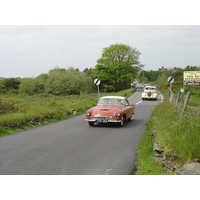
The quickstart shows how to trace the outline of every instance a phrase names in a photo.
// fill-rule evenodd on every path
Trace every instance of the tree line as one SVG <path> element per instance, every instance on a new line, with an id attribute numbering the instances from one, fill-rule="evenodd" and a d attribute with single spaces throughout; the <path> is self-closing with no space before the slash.
<path id="1" fill-rule="evenodd" d="M 175 67 L 174 69 L 162 71 L 148 71 L 142 70 L 143 66 L 139 61 L 139 57 L 142 53 L 135 48 L 129 45 L 123 44 L 113 44 L 108 47 L 102 49 L 102 53 L 100 58 L 96 61 L 97 63 L 94 68 L 85 68 L 82 73 L 77 69 L 71 67 L 67 69 L 57 67 L 51 70 L 46 74 L 42 74 L 34 78 L 9 78 L 0 80 L 0 93 L 12 92 L 16 93 L 32 95 L 44 93 L 48 94 L 59 95 L 67 95 L 85 93 L 91 93 L 95 91 L 95 87 L 93 81 L 96 77 L 101 80 L 100 90 L 104 92 L 117 92 L 121 90 L 127 89 L 131 87 L 131 83 L 136 79 L 141 83 L 150 83 L 154 82 L 161 85 L 161 87 L 165 87 L 166 81 L 166 76 L 172 75 L 177 77 L 177 81 L 182 82 L 182 77 L 183 71 L 195 71 L 199 70 L 199 67 L 193 66 L 188 66 L 184 69 Z"/>
<path id="2" fill-rule="evenodd" d="M 89 93 L 94 90 L 94 87 L 92 78 L 87 76 L 85 73 L 71 67 L 67 69 L 56 67 L 56 68 L 51 70 L 46 74 L 42 74 L 34 78 L 10 78 L 4 79 L 0 81 L 0 92 L 3 93 L 7 92 L 11 92 L 30 95 L 39 94 L 43 93 L 57 95 L 64 95 L 79 94 L 82 92 Z"/>
<path id="3" fill-rule="evenodd" d="M 48 74 L 42 74 L 35 78 L 24 78 L 22 79 L 18 78 L 14 78 L 6 79 L 0 82 L 0 92 L 12 91 L 19 93 L 24 93 L 30 95 L 44 93 L 58 95 L 62 95 L 79 94 L 82 92 L 93 92 L 95 88 L 93 81 L 96 77 L 101 80 L 100 90 L 106 92 L 117 92 L 125 89 L 130 88 L 131 84 L 136 77 L 137 73 L 141 69 L 142 65 L 140 64 L 139 57 L 141 53 L 135 48 L 128 45 L 122 44 L 114 44 L 107 47 L 103 48 L 101 58 L 98 59 L 95 67 L 90 69 L 86 68 L 83 72 L 73 68 L 63 69 L 58 67 L 54 69 L 49 71 Z"/>

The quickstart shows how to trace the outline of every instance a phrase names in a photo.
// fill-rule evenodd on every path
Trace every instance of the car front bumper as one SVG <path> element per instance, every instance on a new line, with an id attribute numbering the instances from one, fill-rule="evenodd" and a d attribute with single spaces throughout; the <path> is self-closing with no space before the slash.
<path id="1" fill-rule="evenodd" d="M 150 99 L 157 99 L 157 97 L 153 96 L 144 96 L 141 98 Z"/>
<path id="2" fill-rule="evenodd" d="M 143 93 L 142 96 L 142 98 L 149 99 L 157 99 L 157 95 L 155 94 L 149 95 L 145 93 Z"/>
<path id="3" fill-rule="evenodd" d="M 106 123 L 118 123 L 122 122 L 122 120 L 114 119 L 115 118 L 103 117 L 93 117 L 90 119 L 86 119 L 86 121 L 91 122 Z"/>

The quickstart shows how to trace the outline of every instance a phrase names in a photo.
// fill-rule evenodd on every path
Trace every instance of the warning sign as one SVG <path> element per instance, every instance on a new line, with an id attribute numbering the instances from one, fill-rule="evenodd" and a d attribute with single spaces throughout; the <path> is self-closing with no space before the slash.
<path id="1" fill-rule="evenodd" d="M 184 71 L 183 79 L 184 83 L 184 85 L 200 85 L 200 71 Z"/>

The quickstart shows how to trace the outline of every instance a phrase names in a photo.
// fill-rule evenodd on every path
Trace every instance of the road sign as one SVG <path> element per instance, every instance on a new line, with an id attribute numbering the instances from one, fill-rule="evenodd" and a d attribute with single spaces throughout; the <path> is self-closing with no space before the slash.
<path id="1" fill-rule="evenodd" d="M 184 88 L 181 88 L 180 91 L 182 93 L 184 93 Z"/>
<path id="2" fill-rule="evenodd" d="M 94 83 L 97 87 L 98 91 L 98 95 L 100 99 L 100 93 L 99 86 L 101 82 L 100 80 L 96 78 L 94 81 Z"/>
<path id="3" fill-rule="evenodd" d="M 94 81 L 94 84 L 98 86 L 100 85 L 101 81 L 100 80 L 96 78 Z"/>
<path id="4" fill-rule="evenodd" d="M 170 84 L 174 82 L 174 78 L 172 77 L 168 77 L 167 80 L 169 84 L 170 82 Z"/>
<path id="5" fill-rule="evenodd" d="M 173 98 L 172 85 L 173 81 L 174 83 L 174 78 L 172 77 L 168 77 L 167 80 L 169 84 L 170 82 L 169 95 L 169 102 L 171 103 Z"/>
<path id="6" fill-rule="evenodd" d="M 184 83 L 184 85 L 200 85 L 200 71 L 184 71 L 183 79 Z"/>

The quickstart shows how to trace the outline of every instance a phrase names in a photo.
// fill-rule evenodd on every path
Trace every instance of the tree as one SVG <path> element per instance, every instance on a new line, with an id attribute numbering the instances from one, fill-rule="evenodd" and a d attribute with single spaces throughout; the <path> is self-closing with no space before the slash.
<path id="1" fill-rule="evenodd" d="M 149 71 L 141 70 L 139 74 L 138 72 L 137 79 L 140 83 L 145 83 L 152 82 L 156 81 L 158 77 L 161 73 L 160 71 L 152 71 L 154 70 Z"/>
<path id="2" fill-rule="evenodd" d="M 21 93 L 25 94 L 32 95 L 36 94 L 35 87 L 36 89 L 35 85 L 36 87 L 36 82 L 34 78 L 23 78 L 20 85 L 19 90 L 20 93 L 23 94 Z"/>
<path id="3" fill-rule="evenodd" d="M 60 68 L 56 67 L 58 68 L 53 69 L 48 72 L 48 74 L 42 74 L 35 78 L 28 78 L 22 79 L 20 86 L 19 92 L 31 95 L 43 93 L 51 94 L 56 95 L 66 95 L 79 94 L 83 92 L 89 93 L 93 91 L 94 85 L 91 77 L 88 77 L 84 72 L 80 72 L 78 69 L 70 68 L 66 69 Z"/>
<path id="4" fill-rule="evenodd" d="M 14 92 L 18 92 L 19 86 L 21 82 L 20 78 L 6 78 L 2 80 L 2 88 L 5 92 L 10 91 Z"/>
<path id="5" fill-rule="evenodd" d="M 86 74 L 78 70 L 71 67 L 71 68 L 66 69 L 60 68 L 56 68 L 52 70 L 50 70 L 48 74 L 48 78 L 46 84 L 46 92 L 51 94 L 58 95 L 62 95 L 81 94 L 79 93 L 84 92 L 88 93 L 92 91 L 94 86 L 94 85 L 91 78 L 86 76 Z"/>
<path id="6" fill-rule="evenodd" d="M 183 70 L 186 71 L 200 71 L 200 67 L 195 66 L 191 66 L 190 65 L 186 66 L 187 67 Z"/>
<path id="7" fill-rule="evenodd" d="M 94 76 L 94 69 L 92 68 L 87 69 L 89 68 L 85 68 L 83 71 L 87 76 L 92 78 L 92 79 L 96 78 Z"/>
<path id="8" fill-rule="evenodd" d="M 141 53 L 135 48 L 132 47 L 128 45 L 122 44 L 113 44 L 108 47 L 104 48 L 102 54 L 101 58 L 97 60 L 97 63 L 94 70 L 94 74 L 96 78 L 100 79 L 102 84 L 101 85 L 105 91 L 118 91 L 129 88 L 131 84 L 136 76 L 137 72 L 141 69 L 142 65 L 140 65 L 139 57 Z"/>

